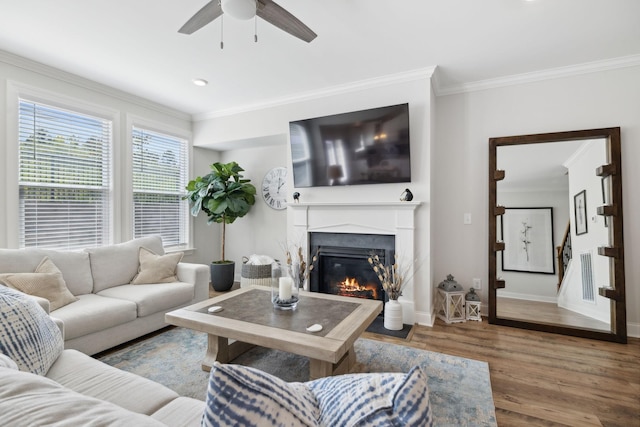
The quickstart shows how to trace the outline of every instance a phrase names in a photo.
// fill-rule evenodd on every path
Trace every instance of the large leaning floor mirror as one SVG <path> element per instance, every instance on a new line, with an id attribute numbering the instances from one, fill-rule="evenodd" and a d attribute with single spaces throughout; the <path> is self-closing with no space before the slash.
<path id="1" fill-rule="evenodd" d="M 627 343 L 625 296 L 620 128 L 598 129 L 489 138 L 489 323 L 624 343 Z"/>

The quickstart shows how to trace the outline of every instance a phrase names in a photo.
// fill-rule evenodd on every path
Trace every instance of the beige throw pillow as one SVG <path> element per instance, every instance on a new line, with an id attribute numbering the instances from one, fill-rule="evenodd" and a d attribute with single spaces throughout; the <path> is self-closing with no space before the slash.
<path id="1" fill-rule="evenodd" d="M 165 283 L 178 281 L 176 273 L 177 265 L 182 259 L 184 254 L 180 252 L 161 255 L 157 255 L 152 251 L 143 247 L 139 247 L 139 265 L 138 274 L 132 279 L 131 284 L 146 284 Z"/>
<path id="2" fill-rule="evenodd" d="M 34 273 L 15 273 L 3 278 L 3 280 L 8 286 L 30 295 L 38 296 L 49 300 L 51 312 L 66 305 L 76 301 L 78 299 L 68 290 L 62 274 L 50 258 L 45 256 L 36 269 Z"/>

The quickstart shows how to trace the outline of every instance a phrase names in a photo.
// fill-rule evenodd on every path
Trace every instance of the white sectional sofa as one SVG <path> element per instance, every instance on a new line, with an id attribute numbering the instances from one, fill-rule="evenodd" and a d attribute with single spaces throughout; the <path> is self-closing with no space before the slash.
<path id="1" fill-rule="evenodd" d="M 205 403 L 201 400 L 181 396 L 164 386 L 155 382 L 110 366 L 76 350 L 63 350 L 63 336 L 58 326 L 33 299 L 18 291 L 0 287 L 0 426 L 112 426 L 151 426 L 194 427 L 201 424 Z"/>
<path id="2" fill-rule="evenodd" d="M 209 268 L 205 265 L 178 262 L 176 272 L 177 280 L 166 283 L 130 284 L 138 274 L 140 266 L 140 247 L 158 255 L 165 255 L 160 236 L 148 236 L 124 243 L 76 251 L 59 251 L 44 249 L 0 249 L 0 280 L 15 273 L 33 273 L 47 256 L 62 274 L 63 280 L 75 301 L 55 309 L 51 309 L 49 300 L 35 296 L 36 300 L 53 318 L 61 320 L 64 325 L 65 348 L 78 350 L 89 355 L 97 353 L 167 326 L 163 318 L 166 312 L 207 299 L 209 290 Z"/>

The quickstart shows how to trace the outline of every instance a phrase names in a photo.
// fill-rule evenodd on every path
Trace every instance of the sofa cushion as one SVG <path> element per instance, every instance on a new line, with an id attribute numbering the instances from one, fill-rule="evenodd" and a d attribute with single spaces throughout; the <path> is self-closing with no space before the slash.
<path id="1" fill-rule="evenodd" d="M 0 285 L 0 352 L 11 358 L 18 366 L 20 370 L 31 372 L 40 375 L 44 375 L 62 351 L 64 345 L 62 335 L 60 330 L 46 312 L 30 297 L 18 291 Z"/>
<path id="2" fill-rule="evenodd" d="M 137 316 L 142 317 L 179 306 L 188 303 L 193 299 L 195 290 L 194 284 L 181 282 L 176 282 L 172 283 L 164 283 L 140 285 L 125 285 L 109 288 L 98 293 L 101 296 L 120 299 L 134 302 L 137 307 Z"/>
<path id="3" fill-rule="evenodd" d="M 50 258 L 45 256 L 41 263 L 37 266 L 34 273 L 16 273 L 8 276 L 3 279 L 6 284 L 27 294 L 41 297 L 47 299 L 50 303 L 50 310 L 55 310 L 63 306 L 71 303 L 77 300 L 67 287 L 62 274 Z"/>
<path id="4" fill-rule="evenodd" d="M 16 370 L 19 370 L 19 368 L 15 362 L 5 354 L 0 354 L 0 367 L 4 368 L 8 368 Z"/>
<path id="5" fill-rule="evenodd" d="M 92 274 L 93 276 L 93 292 L 97 293 L 103 290 L 111 287 L 130 283 L 133 278 L 138 272 L 139 262 L 138 253 L 141 245 L 157 254 L 163 255 L 164 251 L 161 236 L 149 236 L 131 240 L 124 243 L 89 249 L 85 249 L 89 255 Z"/>
<path id="6" fill-rule="evenodd" d="M 91 293 L 93 288 L 93 281 L 88 253 L 84 252 L 66 251 L 57 251 L 48 249 L 29 248 L 25 249 L 0 249 L 0 273 L 16 273 L 33 272 L 45 256 L 49 257 L 55 264 L 61 272 L 69 290 L 73 295 L 77 295 Z"/>
<path id="7" fill-rule="evenodd" d="M 66 388 L 47 378 L 27 373 L 0 367 L 0 425 L 7 426 L 49 426 L 64 427 L 91 426 L 98 427 L 105 426 L 114 427 L 119 426 L 126 427 L 165 426 L 160 422 L 150 417 L 132 412 L 107 402 L 80 394 Z"/>
<path id="8" fill-rule="evenodd" d="M 78 300 L 72 304 L 67 305 L 55 311 L 55 317 L 64 322 L 65 335 L 65 339 L 69 340 L 89 334 L 107 329 L 111 327 L 130 322 L 136 319 L 137 308 L 134 302 L 121 299 L 109 298 L 103 296 L 92 294 L 78 295 Z"/>
<path id="9" fill-rule="evenodd" d="M 176 275 L 177 265 L 183 258 L 183 252 L 178 252 L 162 255 L 158 255 L 152 251 L 143 247 L 139 247 L 139 265 L 138 272 L 131 282 L 131 284 L 144 284 L 165 283 L 174 282 L 178 280 Z"/>
<path id="10" fill-rule="evenodd" d="M 429 396 L 426 375 L 417 365 L 408 374 L 390 373 L 360 374 L 342 375 L 324 378 L 308 382 L 308 386 L 314 393 L 318 401 L 321 415 L 319 420 L 321 425 L 360 426 L 380 425 L 423 426 L 431 426 L 433 422 L 429 402 Z"/>
<path id="11" fill-rule="evenodd" d="M 64 350 L 47 373 L 47 377 L 76 392 L 110 402 L 130 411 L 151 415 L 170 402 L 178 397 L 177 393 L 160 384 L 101 362 L 76 350 Z M 132 399 L 132 393 L 135 389 L 135 399 Z"/>
<path id="12" fill-rule="evenodd" d="M 288 383 L 274 376 L 256 369 L 238 365 L 222 364 L 215 362 L 210 374 L 206 400 L 206 405 L 202 425 L 207 426 L 237 425 L 248 426 L 316 426 L 319 415 L 319 411 L 316 400 L 312 392 L 302 383 Z"/>
<path id="13" fill-rule="evenodd" d="M 200 427 L 202 420 L 205 406 L 204 401 L 186 397 L 179 397 L 168 404 L 164 406 L 152 415 L 153 418 L 171 427 Z"/>

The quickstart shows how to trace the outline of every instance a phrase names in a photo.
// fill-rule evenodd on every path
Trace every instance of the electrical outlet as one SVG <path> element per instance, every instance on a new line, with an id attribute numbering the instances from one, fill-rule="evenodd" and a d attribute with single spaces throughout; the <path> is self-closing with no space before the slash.
<path id="1" fill-rule="evenodd" d="M 481 289 L 482 284 L 482 280 L 479 278 L 473 278 L 473 286 L 474 290 L 478 290 Z"/>
<path id="2" fill-rule="evenodd" d="M 468 225 L 471 224 L 472 220 L 471 219 L 471 213 L 465 213 L 463 217 L 463 223 L 464 225 Z"/>

